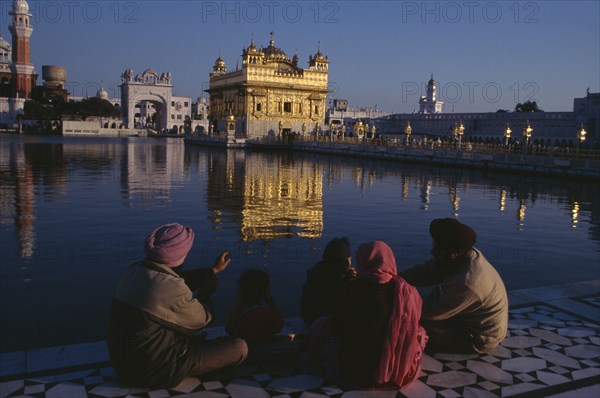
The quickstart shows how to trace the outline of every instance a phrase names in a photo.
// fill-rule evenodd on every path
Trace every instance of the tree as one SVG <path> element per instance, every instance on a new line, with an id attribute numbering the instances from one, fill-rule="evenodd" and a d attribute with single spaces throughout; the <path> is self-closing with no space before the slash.
<path id="1" fill-rule="evenodd" d="M 499 109 L 495 112 L 498 113 L 507 113 L 510 111 L 503 109 Z"/>
<path id="2" fill-rule="evenodd" d="M 108 101 L 95 97 L 87 98 L 82 101 L 73 101 L 65 102 L 61 100 L 43 101 L 28 100 L 25 104 L 24 109 L 24 118 L 32 120 L 58 120 L 65 116 L 72 116 L 79 117 L 84 119 L 89 116 L 111 117 L 120 118 L 120 112 Z"/>
<path id="3" fill-rule="evenodd" d="M 37 102 L 33 100 L 27 100 L 24 105 L 24 119 L 35 120 L 55 120 L 60 119 L 60 113 L 57 108 L 49 104 L 45 104 Z"/>
<path id="4" fill-rule="evenodd" d="M 515 107 L 515 112 L 543 112 L 543 110 L 539 109 L 537 104 L 536 101 L 527 101 L 523 103 L 524 104 L 518 103 Z"/>

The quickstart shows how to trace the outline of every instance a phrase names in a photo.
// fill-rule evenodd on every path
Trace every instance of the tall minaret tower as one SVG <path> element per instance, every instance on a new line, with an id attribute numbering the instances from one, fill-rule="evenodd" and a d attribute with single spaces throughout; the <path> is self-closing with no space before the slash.
<path id="1" fill-rule="evenodd" d="M 427 101 L 432 102 L 436 101 L 436 82 L 433 78 L 433 74 L 431 74 L 431 78 L 428 83 L 427 90 Z"/>
<path id="2" fill-rule="evenodd" d="M 436 82 L 434 79 L 432 74 L 430 79 L 427 85 L 427 92 L 426 96 L 422 96 L 419 101 L 420 108 L 419 109 L 419 113 L 426 113 L 424 114 L 433 113 L 441 113 L 443 108 L 443 101 L 436 101 Z"/>
<path id="3" fill-rule="evenodd" d="M 14 0 L 13 4 L 13 8 L 10 13 L 13 17 L 9 29 L 12 35 L 12 63 L 11 70 L 13 74 L 13 93 L 15 98 L 29 98 L 33 87 L 35 86 L 37 77 L 34 73 L 34 67 L 31 63 L 30 52 L 30 37 L 33 30 L 30 23 L 30 18 L 32 15 L 29 11 L 29 6 L 26 0 Z"/>

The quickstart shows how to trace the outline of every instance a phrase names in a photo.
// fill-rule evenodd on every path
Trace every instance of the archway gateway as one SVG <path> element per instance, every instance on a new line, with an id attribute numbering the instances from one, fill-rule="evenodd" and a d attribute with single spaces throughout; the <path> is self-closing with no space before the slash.
<path id="1" fill-rule="evenodd" d="M 171 76 L 169 72 L 160 75 L 151 69 L 145 71 L 134 76 L 133 69 L 128 69 L 122 73 L 121 96 L 121 100 L 125 126 L 130 129 L 135 128 L 144 128 L 148 125 L 150 117 L 150 126 L 159 131 L 167 130 L 168 124 L 168 109 L 173 97 L 172 92 Z"/>

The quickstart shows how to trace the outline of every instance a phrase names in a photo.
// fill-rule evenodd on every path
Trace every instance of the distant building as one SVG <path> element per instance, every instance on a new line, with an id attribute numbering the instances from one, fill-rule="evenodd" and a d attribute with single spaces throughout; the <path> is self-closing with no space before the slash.
<path id="1" fill-rule="evenodd" d="M 121 104 L 125 127 L 130 129 L 143 128 L 151 128 L 161 132 L 166 130 L 183 133 L 186 125 L 191 126 L 192 97 L 173 96 L 172 76 L 170 72 L 159 74 L 151 69 L 135 75 L 133 69 L 128 69 L 122 73 L 121 96 Z"/>
<path id="2" fill-rule="evenodd" d="M 377 120 L 390 114 L 389 112 L 385 112 L 380 110 L 375 107 L 371 108 L 356 108 L 348 106 L 348 101 L 344 99 L 333 99 L 333 104 L 328 107 L 326 113 L 325 122 L 327 130 L 333 128 L 334 131 L 340 133 L 343 131 L 346 135 L 354 135 L 354 125 L 359 120 L 368 124 L 373 120 Z"/>
<path id="3" fill-rule="evenodd" d="M 588 133 L 586 143 L 592 145 L 600 143 L 600 93 L 588 93 L 586 97 L 574 99 L 574 111 L 556 112 L 499 112 L 477 113 L 450 113 L 396 114 L 385 116 L 376 121 L 378 132 L 389 134 L 403 134 L 407 124 L 411 125 L 412 133 L 416 135 L 450 136 L 455 125 L 462 123 L 465 128 L 464 140 L 471 137 L 503 140 L 503 135 L 508 125 L 512 131 L 511 139 L 523 141 L 522 131 L 529 123 L 533 129 L 532 141 L 541 141 L 545 143 L 568 142 L 577 142 L 577 134 L 583 125 Z"/>
<path id="4" fill-rule="evenodd" d="M 433 74 L 432 74 L 427 86 L 427 91 L 426 96 L 422 96 L 419 101 L 419 114 L 427 114 L 442 113 L 443 105 L 443 101 L 436 101 L 436 82 L 433 78 Z"/>
<path id="5" fill-rule="evenodd" d="M 2 37 L 0 32 L 0 97 L 7 98 L 12 96 L 12 74 L 11 70 L 12 58 L 12 48 L 10 44 Z"/>
<path id="6" fill-rule="evenodd" d="M 42 68 L 42 76 L 43 82 L 42 86 L 35 87 L 32 91 L 32 98 L 37 101 L 68 100 L 68 93 L 65 87 L 67 76 L 66 68 L 62 66 L 50 66 L 44 65 Z"/>
<path id="7" fill-rule="evenodd" d="M 196 102 L 192 103 L 192 122 L 195 126 L 193 130 L 196 133 L 204 134 L 208 133 L 209 127 L 209 105 L 207 101 L 204 97 L 199 97 Z"/>
<path id="8" fill-rule="evenodd" d="M 107 90 L 106 90 L 101 86 L 99 90 L 96 93 L 96 97 L 102 99 L 109 101 L 117 110 L 121 111 L 120 98 L 111 98 Z M 68 101 L 76 101 L 74 102 L 82 101 L 90 97 L 75 96 L 69 95 L 68 97 Z"/>
<path id="9" fill-rule="evenodd" d="M 315 133 L 324 129 L 326 100 L 328 81 L 329 60 L 327 56 L 323 56 L 319 47 L 314 55 L 309 56 L 308 67 L 302 68 L 298 66 L 299 58 L 297 54 L 290 58 L 281 49 L 276 47 L 272 32 L 268 47 L 257 48 L 252 38 L 250 45 L 243 50 L 241 68 L 237 67 L 234 71 L 228 72 L 224 60 L 219 56 L 209 76 L 210 85 L 207 91 L 210 95 L 210 115 L 212 131 L 224 131 L 226 119 L 231 113 L 236 119 L 236 133 L 249 138 L 283 134 L 294 132 L 305 134 Z"/>

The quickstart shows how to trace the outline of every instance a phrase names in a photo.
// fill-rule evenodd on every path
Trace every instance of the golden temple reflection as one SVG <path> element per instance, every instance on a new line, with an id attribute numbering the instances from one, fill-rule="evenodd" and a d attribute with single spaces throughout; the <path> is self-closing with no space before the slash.
<path id="1" fill-rule="evenodd" d="M 454 213 L 453 212 L 453 216 L 457 217 L 459 215 L 458 212 L 460 208 L 459 204 L 460 200 L 459 196 L 458 191 L 455 186 L 451 186 L 448 188 L 450 188 L 449 192 Z"/>
<path id="2" fill-rule="evenodd" d="M 409 194 L 409 180 L 407 176 L 403 176 L 402 179 L 402 197 L 403 201 L 404 201 L 408 200 Z"/>
<path id="3" fill-rule="evenodd" d="M 247 159 L 244 180 L 244 190 L 241 214 L 241 234 L 244 241 L 295 236 L 311 238 L 320 238 L 323 232 L 323 174 L 321 169 L 309 163 L 291 166 L 278 164 L 270 173 L 265 173 L 264 166 L 258 157 Z"/>
<path id="4" fill-rule="evenodd" d="M 362 181 L 362 169 L 358 167 L 355 167 L 353 170 L 353 176 L 355 184 L 355 186 L 362 186 L 361 179 Z"/>
<path id="5" fill-rule="evenodd" d="M 317 238 L 321 236 L 323 231 L 323 173 L 321 169 L 309 161 L 294 162 L 284 156 L 265 162 L 265 156 L 237 151 L 229 151 L 210 155 L 207 164 L 208 171 L 207 202 L 209 213 L 215 229 L 229 229 L 232 225 L 239 231 L 242 241 L 263 240 L 295 236 Z"/>
<path id="6" fill-rule="evenodd" d="M 505 211 L 507 195 L 507 190 L 503 188 L 500 192 L 499 205 L 499 210 L 500 212 L 504 212 Z"/>
<path id="7" fill-rule="evenodd" d="M 577 227 L 579 217 L 579 213 L 580 207 L 579 202 L 575 201 L 573 203 L 571 211 L 572 215 L 572 227 L 575 228 Z"/>
<path id="8" fill-rule="evenodd" d="M 526 214 L 526 209 L 525 200 L 523 199 L 519 199 L 519 206 L 517 216 L 518 221 L 517 226 L 517 227 L 520 231 L 523 227 Z"/>

